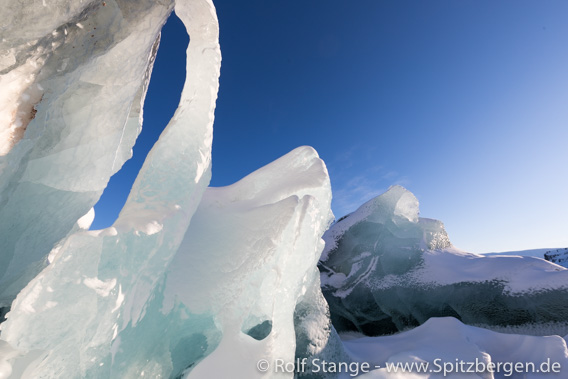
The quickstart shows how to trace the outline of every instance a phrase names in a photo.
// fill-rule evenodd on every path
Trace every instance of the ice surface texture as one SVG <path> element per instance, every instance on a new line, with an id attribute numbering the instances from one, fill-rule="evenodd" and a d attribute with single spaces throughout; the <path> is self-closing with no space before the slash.
<path id="1" fill-rule="evenodd" d="M 330 181 L 324 164 L 313 148 L 301 147 L 229 187 L 207 189 L 210 177 L 212 130 L 221 58 L 216 13 L 210 0 L 153 1 L 147 0 L 72 1 L 55 0 L 23 6 L 13 1 L 0 9 L 3 33 L 0 78 L 0 322 L 7 305 L 12 305 L 0 334 L 0 378 L 222 378 L 293 377 L 293 373 L 258 372 L 258 360 L 291 362 L 304 358 L 340 362 L 431 361 L 436 358 L 539 363 L 546 357 L 567 366 L 568 349 L 563 338 L 504 335 L 465 325 L 453 318 L 432 319 L 417 328 L 397 336 L 351 340 L 343 344 L 330 321 L 330 311 L 320 288 L 320 277 L 337 327 L 373 334 L 414 326 L 432 316 L 453 315 L 465 321 L 514 324 L 519 322 L 566 319 L 566 269 L 540 260 L 484 258 L 453 249 L 441 222 L 419 218 L 417 198 L 401 187 L 394 187 L 333 226 L 321 240 L 332 219 Z M 192 39 L 187 51 L 186 81 L 177 111 L 146 160 L 114 226 L 100 231 L 87 231 L 93 217 L 92 207 L 111 176 L 129 156 L 141 122 L 141 110 L 161 27 L 174 7 Z M 310 373 L 310 363 L 299 377 L 337 377 Z M 377 370 L 366 377 L 386 377 L 384 370 Z M 316 266 L 322 252 L 321 275 Z"/>
<path id="2" fill-rule="evenodd" d="M 295 357 L 345 361 L 349 360 L 330 321 L 328 308 L 321 292 L 317 262 L 324 246 L 321 237 L 332 220 L 330 182 L 325 165 L 312 148 L 301 147 L 229 187 L 206 190 L 166 274 L 161 271 L 165 264 L 174 234 L 163 235 L 172 227 L 166 223 L 160 231 L 140 232 L 140 226 L 126 233 L 114 227 L 98 232 L 81 232 L 71 236 L 50 265 L 24 289 L 15 302 L 1 336 L 21 351 L 36 349 L 18 358 L 18 351 L 10 350 L 12 366 L 23 365 L 29 370 L 26 374 L 47 373 L 54 377 L 159 377 L 218 378 L 292 377 L 292 374 L 266 374 L 256 369 L 259 359 L 294 361 Z M 164 242 L 164 246 L 156 246 L 156 241 Z M 147 261 L 137 261 L 147 255 Z"/>
<path id="3" fill-rule="evenodd" d="M 76 222 L 91 209 L 100 196 L 109 179 L 131 155 L 131 149 L 140 130 L 143 102 L 159 39 L 159 32 L 173 6 L 173 2 L 147 0 L 71 1 L 8 2 L 0 8 L 1 39 L 0 46 L 0 183 L 0 308 L 10 304 L 16 295 L 45 265 L 47 255 L 57 242 L 77 229 Z"/>
<path id="4" fill-rule="evenodd" d="M 260 359 L 293 361 L 297 350 L 303 357 L 320 356 L 339 359 L 342 350 L 338 338 L 330 324 L 327 306 L 320 291 L 319 274 L 316 266 L 323 247 L 322 236 L 333 217 L 330 210 L 331 192 L 326 167 L 311 147 L 301 147 L 229 187 L 207 189 L 167 276 L 164 309 L 170 309 L 178 300 L 190 316 L 196 314 L 214 319 L 217 330 L 197 330 L 193 332 L 208 335 L 218 334 L 223 336 L 214 352 L 208 356 L 189 373 L 188 378 L 273 377 L 258 370 L 256 364 Z"/>
<path id="5" fill-rule="evenodd" d="M 156 323 L 154 310 L 160 308 L 159 296 L 163 290 L 164 274 L 184 235 L 193 214 L 209 181 L 213 118 L 220 66 L 220 52 L 218 44 L 218 25 L 212 2 L 205 0 L 179 1 L 175 6 L 176 12 L 187 28 L 192 40 L 187 52 L 187 78 L 176 113 L 145 161 L 124 207 L 114 225 L 102 231 L 79 231 L 64 239 L 52 254 L 52 262 L 20 292 L 2 326 L 2 338 L 20 352 L 11 362 L 13 369 L 26 370 L 25 377 L 95 377 L 137 377 L 145 369 L 152 378 L 172 371 L 171 360 L 163 355 L 170 352 L 169 340 L 157 338 L 156 333 L 165 333 L 168 324 L 164 321 L 157 330 L 147 327 Z M 131 66 L 124 64 L 129 55 L 105 63 L 106 56 L 92 53 L 86 57 L 93 70 L 84 72 L 94 83 L 98 75 L 107 76 L 104 82 L 93 85 L 84 78 L 77 81 L 78 89 L 97 89 L 85 98 L 73 96 L 70 101 L 80 101 L 68 116 L 75 119 L 118 116 L 111 111 L 115 109 L 125 112 L 118 129 L 118 141 L 132 107 L 122 99 L 103 100 L 111 103 L 100 109 L 92 104 L 100 92 L 119 93 L 133 83 L 122 83 L 123 77 L 106 66 L 123 66 L 130 76 L 139 64 L 140 70 L 130 101 L 138 95 L 157 35 L 173 4 L 149 1 L 145 3 L 107 1 L 103 10 L 101 2 L 90 3 L 85 18 L 80 19 L 83 28 L 87 28 L 89 17 L 103 17 L 108 6 L 112 11 L 97 28 L 107 26 L 110 30 L 109 39 L 121 31 L 113 28 L 111 21 L 115 20 L 119 26 L 124 24 L 126 15 L 136 20 L 137 29 L 123 36 L 124 48 L 117 48 L 115 53 L 126 54 L 128 49 L 148 45 L 142 63 L 133 58 Z M 59 170 L 63 176 L 72 178 L 71 185 L 61 176 L 57 176 L 67 192 L 82 194 L 103 188 L 113 168 L 113 158 L 123 152 L 115 146 L 114 150 L 103 154 L 106 161 L 106 174 L 96 170 L 79 173 L 62 161 L 54 160 L 42 171 Z M 86 158 L 75 164 L 83 170 L 98 161 L 94 147 L 90 147 L 89 136 L 93 136 L 96 145 L 109 143 L 98 140 L 109 135 L 99 128 L 107 127 L 103 119 L 82 124 L 68 125 L 70 135 L 76 132 L 85 144 L 69 145 L 62 153 L 75 152 L 70 158 Z M 41 224 L 61 224 L 66 222 L 43 210 L 52 220 L 33 220 Z M 11 157 L 18 149 L 34 145 L 23 138 L 6 157 Z M 65 109 L 65 105 L 45 104 L 47 113 Z M 67 92 L 73 81 L 53 86 L 55 91 Z M 58 145 L 60 140 L 43 134 L 36 144 L 43 145 L 46 138 Z M 99 182 L 93 187 L 82 182 L 84 175 Z M 168 322 L 175 323 L 180 314 L 172 313 L 164 316 Z M 50 244 L 41 235 L 33 237 L 44 248 Z M 46 193 L 38 190 L 35 198 L 46 200 Z M 91 203 L 75 217 L 74 222 L 91 207 Z M 54 159 L 59 154 L 53 150 L 46 159 Z M 59 198 L 52 206 L 66 204 Z M 32 355 L 39 356 L 31 365 Z M 46 174 L 45 179 L 54 180 L 52 176 Z M 20 262 L 28 258 L 18 256 Z M 174 328 L 170 333 L 179 334 Z"/>
<path id="6" fill-rule="evenodd" d="M 384 194 L 364 204 L 356 211 L 333 225 L 325 235 L 326 245 L 320 264 L 323 292 L 330 306 L 333 323 L 339 331 L 355 330 L 370 335 L 386 334 L 422 324 L 431 317 L 453 316 L 467 323 L 494 325 L 516 325 L 528 323 L 568 320 L 568 270 L 540 259 L 528 257 L 486 257 L 462 252 L 452 247 L 441 222 L 418 217 L 418 201 L 410 192 L 399 186 L 393 186 Z"/>
<path id="7" fill-rule="evenodd" d="M 342 346 L 330 322 L 327 305 L 321 293 L 317 263 L 324 245 L 321 237 L 331 222 L 331 191 L 326 167 L 311 147 L 300 148 L 230 187 L 209 190 L 201 197 L 209 181 L 213 112 L 218 83 L 220 59 L 217 20 L 210 1 L 179 1 L 175 6 L 176 13 L 188 28 L 191 40 L 187 55 L 187 78 L 178 110 L 148 157 L 135 183 L 125 206 L 114 226 L 100 231 L 76 231 L 60 241 L 50 255 L 51 264 L 30 281 L 13 303 L 7 321 L 2 324 L 2 352 L 0 372 L 30 378 L 38 376 L 76 378 L 182 377 L 241 377 L 252 378 L 263 374 L 255 368 L 259 358 L 293 360 L 295 356 L 341 359 Z M 20 140 L 13 149 L 17 149 L 26 140 Z"/>

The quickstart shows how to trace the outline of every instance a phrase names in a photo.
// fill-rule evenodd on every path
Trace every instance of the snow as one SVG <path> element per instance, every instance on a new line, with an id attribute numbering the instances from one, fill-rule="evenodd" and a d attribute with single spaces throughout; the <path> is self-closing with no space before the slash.
<path id="1" fill-rule="evenodd" d="M 94 208 L 91 208 L 86 214 L 77 220 L 77 224 L 79 228 L 86 230 L 88 230 L 94 220 L 95 216 L 95 212 Z"/>
<path id="2" fill-rule="evenodd" d="M 488 253 L 482 254 L 485 256 L 527 256 L 539 258 L 544 259 L 550 262 L 557 264 L 566 268 L 568 268 L 568 248 L 545 248 L 541 249 L 533 249 L 520 251 L 516 251 L 493 253 Z"/>
<path id="3" fill-rule="evenodd" d="M 506 290 L 512 294 L 519 294 L 546 289 L 560 289 L 568 287 L 568 271 L 564 268 L 541 259 L 528 256 L 502 255 L 488 256 L 465 253 L 457 249 L 446 249 L 435 251 L 427 251 L 424 255 L 424 268 L 420 274 L 421 281 L 425 283 L 435 283 L 439 285 L 445 285 L 463 282 L 480 282 L 495 279 L 506 281 Z"/>
<path id="4" fill-rule="evenodd" d="M 534 257 L 544 259 L 544 254 L 549 251 L 556 250 L 552 248 L 541 248 L 539 249 L 532 249 L 517 251 L 492 252 L 487 253 L 483 253 L 480 255 L 487 256 L 523 256 Z"/>
<path id="5" fill-rule="evenodd" d="M 568 367 L 568 349 L 564 340 L 559 336 L 541 337 L 503 334 L 463 324 L 454 318 L 432 318 L 424 324 L 410 331 L 391 336 L 377 337 L 368 337 L 344 340 L 345 349 L 356 362 L 369 362 L 372 367 L 378 366 L 383 367 L 358 377 L 365 378 L 387 377 L 392 378 L 397 376 L 387 372 L 386 363 L 418 362 L 428 362 L 430 371 L 442 370 L 440 373 L 428 373 L 421 375 L 414 370 L 417 377 L 431 378 L 448 377 L 452 378 L 469 377 L 491 378 L 496 377 L 522 377 L 531 378 L 564 377 L 565 373 L 542 372 L 526 373 L 520 371 L 514 372 L 513 365 L 520 363 L 524 369 L 528 362 L 534 363 L 535 369 L 546 368 L 546 362 L 557 363 L 561 368 Z M 475 366 L 468 374 L 469 364 L 477 362 L 487 365 L 491 362 L 496 365 L 501 364 L 501 372 L 494 376 L 487 372 L 475 372 Z M 451 374 L 443 375 L 444 363 L 447 369 Z M 460 366 L 462 360 L 465 364 Z"/>

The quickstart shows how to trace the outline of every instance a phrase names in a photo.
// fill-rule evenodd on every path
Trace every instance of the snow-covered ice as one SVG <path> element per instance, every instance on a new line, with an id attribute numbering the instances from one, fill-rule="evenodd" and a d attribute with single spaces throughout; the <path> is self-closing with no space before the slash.
<path id="1" fill-rule="evenodd" d="M 464 252 L 452 246 L 441 222 L 418 217 L 418 201 L 410 192 L 399 186 L 393 186 L 384 194 L 364 204 L 356 211 L 336 223 L 325 233 L 326 246 L 320 262 L 323 292 L 330 306 L 333 322 L 338 331 L 354 330 L 370 335 L 386 334 L 422 324 L 431 317 L 454 316 L 469 324 L 510 325 L 568 321 L 568 270 L 545 260 L 531 257 L 483 256 Z"/>
<path id="2" fill-rule="evenodd" d="M 539 337 L 496 333 L 492 331 L 463 324 L 454 318 L 431 318 L 424 324 L 410 331 L 392 336 L 358 338 L 344 341 L 345 349 L 355 361 L 369 363 L 372 368 L 379 367 L 359 377 L 364 378 L 407 378 L 411 377 L 424 378 L 482 378 L 487 379 L 511 377 L 516 378 L 564 378 L 566 374 L 561 369 L 568 366 L 568 351 L 565 340 L 559 336 Z M 391 372 L 387 365 L 395 365 L 401 363 L 415 364 L 412 375 Z M 483 365 L 487 368 L 489 364 L 494 364 L 496 373 L 491 373 L 487 369 L 482 372 Z M 428 363 L 428 370 L 420 372 L 416 365 Z M 558 368 L 553 372 L 553 363 Z"/>

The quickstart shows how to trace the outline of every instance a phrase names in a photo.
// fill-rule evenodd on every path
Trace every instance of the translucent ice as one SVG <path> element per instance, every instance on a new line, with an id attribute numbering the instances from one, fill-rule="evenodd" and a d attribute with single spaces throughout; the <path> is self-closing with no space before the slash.
<path id="1" fill-rule="evenodd" d="M 173 7 L 173 1 L 144 0 L 133 3 L 127 0 L 93 1 L 71 1 L 56 0 L 40 2 L 9 2 L 0 7 L 2 37 L 0 41 L 0 166 L 0 292 L 0 308 L 8 306 L 17 294 L 47 263 L 46 257 L 58 241 L 74 230 L 77 220 L 91 209 L 100 196 L 109 179 L 131 155 L 131 149 L 140 130 L 143 102 L 162 26 Z"/>
<path id="2" fill-rule="evenodd" d="M 418 202 L 412 194 L 400 186 L 394 186 L 384 194 L 364 204 L 356 211 L 333 225 L 325 235 L 326 246 L 320 262 L 323 292 L 330 306 L 333 324 L 339 331 L 354 330 L 370 335 L 389 333 L 424 323 L 429 317 L 454 316 L 469 324 L 514 325 L 538 322 L 566 322 L 568 318 L 568 270 L 540 259 L 527 257 L 486 257 L 462 252 L 452 247 L 441 222 L 418 217 Z"/>
<path id="3" fill-rule="evenodd" d="M 0 323 L 10 302 L 11 309 L 2 325 L 0 345 L 0 378 L 137 378 L 141 377 L 216 378 L 294 377 L 293 372 L 258 371 L 258 362 L 310 360 L 298 377 L 337 377 L 311 371 L 314 359 L 345 363 L 368 362 L 378 365 L 402 360 L 428 362 L 438 358 L 539 363 L 546 357 L 568 365 L 565 339 L 558 337 L 541 338 L 500 334 L 465 325 L 452 318 L 427 320 L 432 316 L 452 315 L 466 322 L 510 325 L 533 321 L 565 320 L 567 316 L 566 286 L 568 270 L 538 259 L 505 257 L 485 258 L 453 249 L 441 222 L 419 218 L 417 198 L 401 187 L 395 187 L 337 223 L 320 239 L 331 221 L 331 189 L 325 165 L 311 147 L 301 147 L 229 187 L 206 189 L 210 176 L 212 128 L 220 65 L 217 18 L 211 0 L 178 0 L 174 8 L 192 37 L 187 52 L 187 75 L 178 110 L 148 157 L 114 226 L 101 231 L 87 231 L 93 218 L 92 206 L 110 177 L 127 158 L 140 127 L 142 105 L 161 26 L 174 6 L 173 1 L 52 1 L 24 6 L 13 1 L 0 9 L 3 35 L 0 68 L 0 253 Z M 395 336 L 341 341 L 335 328 L 379 334 L 421 324 L 425 325 Z M 366 377 L 384 377 L 388 374 L 379 368 Z M 321 252 L 321 276 L 316 266 Z M 326 297 L 332 308 L 332 326 Z"/>
<path id="4" fill-rule="evenodd" d="M 327 228 L 332 216 L 330 209 L 331 193 L 328 175 L 324 165 L 312 148 L 301 147 L 229 187 L 208 189 L 195 215 L 168 273 L 166 285 L 164 310 L 168 310 L 178 301 L 186 308 L 189 315 L 211 316 L 222 337 L 217 348 L 189 373 L 188 378 L 223 377 L 235 377 L 235 372 L 241 378 L 272 377 L 257 370 L 257 362 L 262 359 L 272 362 L 276 359 L 293 362 L 297 350 L 305 357 L 320 355 L 340 357 L 341 345 L 329 321 L 327 307 L 319 287 L 319 275 L 316 265 L 323 248 L 322 234 Z M 200 333 L 214 334 L 213 330 Z M 297 334 L 303 337 L 297 340 Z"/>
<path id="5" fill-rule="evenodd" d="M 157 321 L 154 310 L 161 308 L 160 295 L 163 291 L 164 274 L 184 235 L 193 214 L 209 181 L 213 115 L 218 85 L 220 62 L 217 19 L 211 1 L 195 0 L 176 3 L 176 12 L 187 28 L 192 40 L 187 52 L 187 75 L 179 106 L 173 118 L 150 153 L 115 224 L 107 229 L 99 231 L 78 231 L 61 241 L 51 255 L 52 263 L 42 271 L 19 293 L 2 327 L 2 337 L 14 351 L 1 364 L 15 368 L 23 366 L 26 371 L 24 377 L 81 377 L 118 378 L 138 376 L 146 372 L 153 378 L 172 372 L 172 360 L 160 354 L 160 347 L 170 351 L 169 338 L 159 345 L 156 333 L 167 335 L 168 324 L 183 328 L 179 308 Z M 154 2 L 146 7 L 141 4 L 122 10 L 152 12 Z M 154 25 L 143 18 L 139 15 L 144 28 Z M 206 320 L 193 320 L 194 324 L 208 325 Z M 178 335 L 177 328 L 170 328 L 170 333 Z"/>
<path id="6" fill-rule="evenodd" d="M 16 287 L 12 275 L 4 280 L 13 286 L 4 292 L 5 305 L 46 262 L 51 262 L 20 291 L 2 327 L 0 374 L 31 377 L 160 377 L 234 375 L 250 378 L 260 375 L 255 362 L 261 357 L 293 360 L 295 356 L 341 358 L 343 348 L 329 320 L 329 312 L 321 291 L 316 264 L 323 248 L 321 237 L 331 220 L 331 192 L 326 167 L 311 147 L 298 149 L 228 188 L 209 189 L 202 200 L 202 194 L 209 181 L 213 112 L 220 66 L 217 20 L 210 0 L 179 1 L 174 7 L 192 38 L 187 54 L 187 78 L 178 110 L 148 157 L 115 224 L 102 231 L 87 231 L 92 218 L 91 207 L 111 174 L 118 169 L 139 129 L 139 106 L 130 103 L 144 101 L 145 82 L 157 44 L 148 44 L 138 82 L 130 78 L 127 86 L 115 77 L 124 68 L 134 75 L 140 62 L 123 51 L 122 59 L 132 59 L 132 66 L 117 64 L 117 51 L 142 48 L 147 40 L 154 42 L 160 27 L 173 4 L 165 3 L 90 2 L 82 8 L 53 3 L 52 21 L 61 27 L 48 36 L 61 38 L 65 53 L 42 83 L 38 82 L 44 64 L 31 80 L 51 95 L 42 97 L 38 106 L 36 94 L 26 93 L 21 82 L 13 81 L 14 91 L 23 91 L 21 109 L 33 108 L 31 118 L 18 120 L 19 130 L 4 147 L 7 170 L 4 174 L 26 179 L 4 188 L 18 193 L 22 182 L 45 186 L 30 189 L 28 196 L 65 209 L 66 219 L 52 213 L 50 222 L 61 229 L 41 231 L 51 239 L 32 239 L 42 250 L 29 255 L 29 245 L 19 253 L 17 239 L 47 221 L 25 218 L 11 241 L 15 251 L 7 256 L 6 263 L 27 270 Z M 102 27 L 107 51 L 86 37 Z M 128 24 L 129 19 L 134 26 L 147 24 L 143 33 Z M 118 145 L 111 144 L 115 124 Z M 44 188 L 57 194 L 49 199 Z M 40 120 L 55 120 L 55 127 Z M 31 34 L 43 35 L 45 27 Z M 124 47 L 111 49 L 124 40 Z M 86 197 L 72 201 L 78 193 Z M 30 16 L 22 10 L 21 19 Z"/>

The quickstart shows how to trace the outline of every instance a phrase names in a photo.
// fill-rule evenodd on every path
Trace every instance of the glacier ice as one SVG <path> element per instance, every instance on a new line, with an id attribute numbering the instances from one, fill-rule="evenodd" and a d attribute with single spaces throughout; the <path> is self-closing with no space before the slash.
<path id="1" fill-rule="evenodd" d="M 72 1 L 57 0 L 40 2 L 9 2 L 0 8 L 2 36 L 0 45 L 0 182 L 0 308 L 8 306 L 17 294 L 46 264 L 46 257 L 58 242 L 76 229 L 76 221 L 90 210 L 99 198 L 109 179 L 131 155 L 131 149 L 140 130 L 143 103 L 159 39 L 160 29 L 173 7 L 173 1 L 142 0 L 135 3 L 127 0 L 93 1 Z"/>
<path id="2" fill-rule="evenodd" d="M 49 377 L 127 377 L 137 370 L 148 370 L 159 374 L 168 367 L 153 350 L 156 336 L 150 328 L 147 333 L 132 332 L 138 323 L 153 323 L 144 316 L 152 306 L 158 306 L 155 297 L 159 295 L 165 272 L 182 239 L 193 214 L 209 181 L 213 115 L 218 85 L 220 62 L 217 19 L 211 1 L 197 0 L 176 3 L 176 13 L 185 24 L 192 39 L 187 52 L 187 77 L 177 111 L 144 163 L 123 209 L 113 227 L 98 231 L 78 231 L 61 241 L 52 255 L 53 261 L 19 293 L 2 327 L 2 339 L 22 354 L 15 354 L 11 365 L 17 368 L 21 361 L 28 361 L 32 355 L 39 356 L 32 364 L 24 365 L 25 377 L 36 377 L 40 374 Z M 142 37 L 154 43 L 155 36 L 170 10 L 167 6 L 149 2 L 128 5 L 122 12 L 137 20 L 137 28 L 155 28 L 153 37 L 143 32 Z M 126 345 L 147 346 L 125 352 L 125 359 L 114 361 L 116 356 L 122 354 L 122 339 Z M 83 153 L 90 163 L 96 150 L 91 151 L 86 143 Z M 140 31 L 133 30 L 134 34 L 126 44 L 137 46 L 136 37 Z M 111 167 L 116 151 L 111 151 L 107 169 Z M 97 109 L 84 105 L 80 108 L 90 113 Z M 53 161 L 54 167 L 63 167 L 61 162 Z M 118 108 L 130 110 L 123 102 Z M 140 364 L 126 365 L 129 359 Z M 132 71 L 137 67 L 134 59 Z M 88 143 L 88 129 L 85 138 Z M 22 140 L 14 148 L 21 146 Z"/>
<path id="3" fill-rule="evenodd" d="M 151 377 L 192 378 L 244 378 L 269 377 L 334 378 L 352 375 L 314 373 L 314 360 L 350 363 L 365 362 L 382 367 L 389 362 L 424 362 L 480 359 L 484 362 L 541 362 L 546 358 L 567 366 L 568 348 L 560 336 L 538 337 L 497 333 L 462 323 L 509 325 L 554 320 L 566 321 L 566 269 L 539 259 L 516 257 L 483 257 L 453 248 L 441 222 L 419 217 L 417 198 L 401 187 L 394 187 L 330 227 L 331 188 L 325 164 L 311 147 L 301 147 L 228 187 L 210 189 L 212 128 L 221 59 L 215 10 L 210 0 L 141 0 L 77 1 L 56 0 L 25 5 L 13 1 L 0 9 L 3 34 L 0 68 L 0 378 L 128 378 Z M 87 231 L 93 219 L 93 206 L 111 176 L 128 159 L 142 120 L 142 107 L 162 24 L 174 8 L 192 38 L 187 51 L 187 77 L 177 111 L 149 155 L 116 222 L 106 230 Z M 259 372 L 256 363 L 308 359 L 304 372 Z M 440 377 L 427 374 L 396 375 L 379 368 L 360 377 Z M 393 336 L 365 337 L 351 330 L 373 335 L 418 326 Z M 527 378 L 555 377 L 549 374 L 533 374 Z"/>
<path id="4" fill-rule="evenodd" d="M 568 270 L 540 259 L 528 257 L 485 257 L 460 251 L 452 246 L 441 222 L 418 217 L 418 202 L 412 194 L 401 186 L 393 186 L 387 192 L 364 204 L 356 211 L 336 223 L 325 233 L 326 246 L 319 265 L 322 275 L 323 292 L 329 304 L 334 325 L 338 331 L 354 330 L 370 335 L 388 334 L 422 324 L 431 317 L 453 316 L 469 324 L 510 325 L 550 322 L 566 322 L 568 318 Z"/>
<path id="5" fill-rule="evenodd" d="M 210 188 L 206 191 L 167 275 L 164 308 L 168 309 L 179 301 L 187 311 L 188 315 L 199 314 L 213 318 L 221 338 L 216 349 L 189 373 L 188 378 L 233 377 L 237 371 L 242 378 L 272 377 L 258 371 L 256 364 L 260 359 L 294 361 L 297 349 L 303 357 L 322 356 L 339 358 L 342 353 L 341 345 L 329 321 L 327 306 L 321 294 L 316 264 L 323 248 L 321 237 L 332 219 L 330 208 L 331 192 L 327 170 L 315 151 L 308 147 L 301 147 L 228 187 Z"/>
<path id="6" fill-rule="evenodd" d="M 175 4 L 176 13 L 188 27 L 191 41 L 188 51 L 188 75 L 178 110 L 144 164 L 125 206 L 112 227 L 99 231 L 84 231 L 92 219 L 91 211 L 80 219 L 72 234 L 59 242 L 49 255 L 50 264 L 26 285 L 13 303 L 7 321 L 2 324 L 3 369 L 22 376 L 75 377 L 202 376 L 221 369 L 217 359 L 227 349 L 238 349 L 247 357 L 235 368 L 248 378 L 260 375 L 253 361 L 260 356 L 294 359 L 295 355 L 341 357 L 342 346 L 330 322 L 326 303 L 321 293 L 316 265 L 323 246 L 321 236 L 331 220 L 329 179 L 324 165 L 312 148 L 301 148 L 228 188 L 208 190 L 202 201 L 201 194 L 209 181 L 210 171 L 211 127 L 220 61 L 215 15 L 209 2 L 193 1 Z M 240 283 L 240 297 L 236 297 L 235 283 Z M 214 238 L 226 232 L 226 239 Z M 181 243 L 177 257 L 169 264 Z M 232 274 L 226 270 L 235 264 Z"/>
<path id="7" fill-rule="evenodd" d="M 144 272 L 150 269 L 134 263 L 128 251 L 137 251 L 137 260 L 144 245 L 156 240 L 162 241 L 171 235 L 155 237 L 163 232 L 145 235 L 137 228 L 131 233 L 121 232 L 112 227 L 102 231 L 77 233 L 68 239 L 54 261 L 18 295 L 1 336 L 16 349 L 29 351 L 26 359 L 37 350 L 42 350 L 42 361 L 33 372 L 59 373 L 65 365 L 64 376 L 137 377 L 141 375 L 197 378 L 238 376 L 243 378 L 270 377 L 257 370 L 256 362 L 260 359 L 293 361 L 295 357 L 320 358 L 345 361 L 348 357 L 330 321 L 327 305 L 321 293 L 317 265 L 323 246 L 321 237 L 331 221 L 331 190 L 325 165 L 312 148 L 301 147 L 229 187 L 206 190 L 166 274 L 160 275 L 155 263 L 165 261 L 163 253 L 158 261 L 153 257 L 152 272 L 133 279 L 120 271 Z M 90 248 L 89 254 L 77 254 L 77 249 L 84 252 Z M 68 273 L 79 266 L 82 272 Z M 69 326 L 70 316 L 76 321 Z"/>

